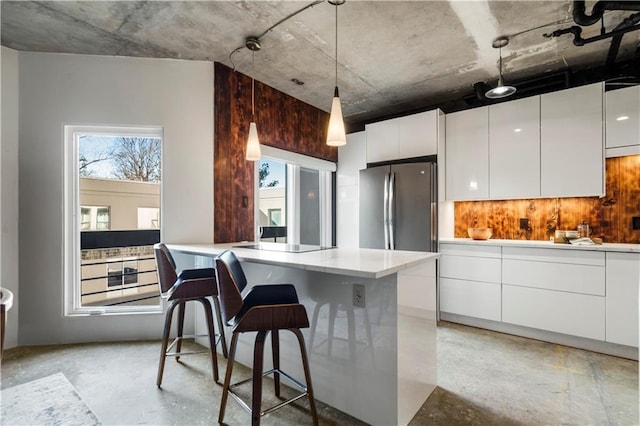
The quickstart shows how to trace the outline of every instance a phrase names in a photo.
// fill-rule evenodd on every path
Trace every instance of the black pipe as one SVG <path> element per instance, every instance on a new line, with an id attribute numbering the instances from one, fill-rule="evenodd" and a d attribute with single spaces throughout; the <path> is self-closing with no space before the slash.
<path id="1" fill-rule="evenodd" d="M 599 21 L 603 16 L 605 10 L 629 10 L 640 11 L 640 2 L 634 1 L 609 1 L 605 0 L 599 1 L 592 7 L 591 15 L 586 15 L 586 0 L 574 0 L 573 5 L 573 18 L 575 23 L 582 26 L 589 26 Z"/>
<path id="2" fill-rule="evenodd" d="M 487 90 L 484 82 L 481 81 L 479 82 L 474 83 L 473 88 L 477 99 L 482 102 L 486 102 L 490 100 L 485 96 Z"/>
<path id="3" fill-rule="evenodd" d="M 606 62 L 606 66 L 609 67 L 613 66 L 619 50 L 623 36 L 624 35 L 615 35 L 612 39 L 608 53 Z M 613 31 L 619 30 L 631 27 L 637 24 L 640 20 L 640 13 L 636 13 L 624 19 L 620 24 L 615 27 Z"/>

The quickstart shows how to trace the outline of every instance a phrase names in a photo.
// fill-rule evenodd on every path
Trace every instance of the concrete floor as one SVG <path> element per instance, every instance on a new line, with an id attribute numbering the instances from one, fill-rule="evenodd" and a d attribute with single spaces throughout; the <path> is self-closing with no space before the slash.
<path id="1" fill-rule="evenodd" d="M 613 425 L 639 425 L 638 402 L 638 362 L 508 335 L 442 322 L 438 331 L 439 385 L 412 421 L 411 425 L 605 424 Z M 167 362 L 162 390 L 156 389 L 155 380 L 160 342 L 154 341 L 53 346 L 23 347 L 7 350 L 4 355 L 1 388 L 6 388 L 59 372 L 63 372 L 101 422 L 106 425 L 151 424 L 216 424 L 221 387 L 213 386 L 206 356 L 184 357 L 184 363 Z M 311 424 L 304 403 L 302 407 L 288 406 L 263 418 L 263 424 Z M 322 424 L 358 425 L 363 423 L 320 403 L 318 407 Z M 225 421 L 229 424 L 249 424 L 249 416 L 230 398 Z M 236 367 L 234 373 L 249 375 L 249 369 Z M 265 398 L 272 398 L 271 387 L 265 386 Z M 220 357 L 221 372 L 225 367 L 225 359 Z"/>

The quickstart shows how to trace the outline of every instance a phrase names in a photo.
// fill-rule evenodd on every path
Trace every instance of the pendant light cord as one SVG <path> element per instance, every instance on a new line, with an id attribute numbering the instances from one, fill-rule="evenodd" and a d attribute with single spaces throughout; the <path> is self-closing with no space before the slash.
<path id="1" fill-rule="evenodd" d="M 254 94 L 255 80 L 252 76 L 251 100 L 252 116 L 252 121 L 254 121 Z M 255 53 L 256 52 L 252 52 L 252 69 L 254 65 Z"/>
<path id="2" fill-rule="evenodd" d="M 338 84 L 338 4 L 336 4 L 335 7 L 335 85 L 337 88 Z"/>

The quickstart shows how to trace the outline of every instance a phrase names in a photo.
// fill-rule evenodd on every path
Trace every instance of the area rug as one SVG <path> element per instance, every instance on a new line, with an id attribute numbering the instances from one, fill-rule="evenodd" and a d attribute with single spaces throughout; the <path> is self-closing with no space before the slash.
<path id="1" fill-rule="evenodd" d="M 83 425 L 100 425 L 99 420 L 83 401 L 75 388 L 61 372 L 56 374 L 2 390 L 0 394 L 1 420 L 2 425 L 58 425 L 62 426 Z"/>

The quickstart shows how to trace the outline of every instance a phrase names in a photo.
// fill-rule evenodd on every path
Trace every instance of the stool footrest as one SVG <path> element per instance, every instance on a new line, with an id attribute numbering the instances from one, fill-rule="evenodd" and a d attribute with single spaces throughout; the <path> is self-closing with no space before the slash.
<path id="1" fill-rule="evenodd" d="M 261 411 L 259 416 L 263 416 L 272 412 L 282 407 L 298 400 L 304 397 L 308 396 L 307 387 L 299 381 L 280 369 L 275 368 L 261 374 L 263 377 L 271 374 L 278 373 L 280 374 L 290 381 L 293 385 L 299 389 L 302 393 L 280 403 Z M 233 388 L 238 387 L 252 381 L 254 378 L 249 378 L 230 385 L 228 391 L 231 396 L 248 412 L 252 412 L 251 408 L 240 396 L 236 394 Z"/>
<path id="2" fill-rule="evenodd" d="M 210 353 L 210 349 L 206 350 L 199 351 L 183 352 L 171 352 L 172 348 L 180 341 L 187 339 L 206 338 L 209 336 L 206 334 L 200 334 L 196 335 L 184 335 L 179 337 L 175 337 L 172 341 L 168 346 L 165 352 L 165 356 L 176 356 L 207 353 Z M 219 344 L 222 337 L 221 334 L 215 334 L 215 340 L 216 346 Z"/>

